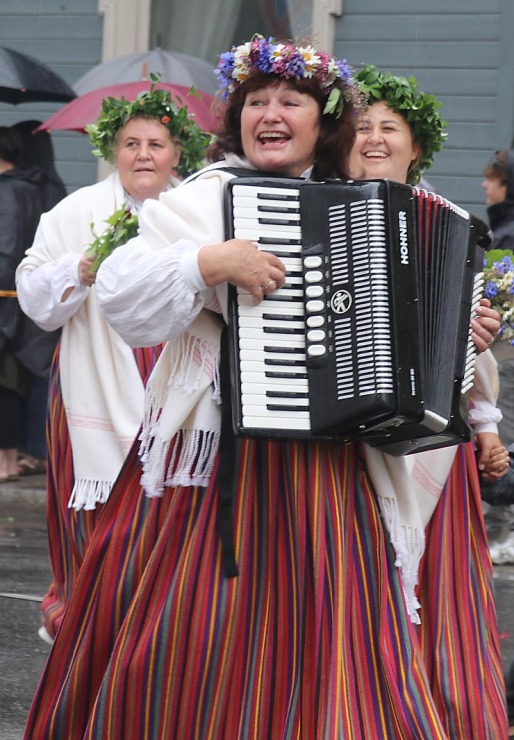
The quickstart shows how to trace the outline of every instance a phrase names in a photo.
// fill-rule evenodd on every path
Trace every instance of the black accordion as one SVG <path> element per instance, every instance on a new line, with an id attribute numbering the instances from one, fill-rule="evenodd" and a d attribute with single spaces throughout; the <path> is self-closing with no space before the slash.
<path id="1" fill-rule="evenodd" d="M 316 183 L 302 180 L 268 177 L 242 177 L 228 182 L 226 202 L 226 236 L 251 240 L 277 255 L 286 265 L 286 285 L 258 303 L 240 288 L 229 287 L 229 330 L 233 423 L 236 434 L 296 439 L 339 438 L 350 440 L 364 439 L 396 456 L 470 440 L 463 402 L 473 382 L 475 351 L 471 338 L 470 321 L 483 293 L 482 264 L 488 237 L 485 224 L 438 195 L 387 180 Z"/>

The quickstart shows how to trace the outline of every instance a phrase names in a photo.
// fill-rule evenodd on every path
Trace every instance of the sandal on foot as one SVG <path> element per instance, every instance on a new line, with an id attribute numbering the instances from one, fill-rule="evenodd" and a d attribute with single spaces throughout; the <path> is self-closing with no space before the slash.
<path id="1" fill-rule="evenodd" d="M 44 474 L 46 471 L 46 461 L 43 459 L 37 458 L 30 455 L 23 455 L 17 460 L 18 473 L 20 476 L 37 475 Z"/>

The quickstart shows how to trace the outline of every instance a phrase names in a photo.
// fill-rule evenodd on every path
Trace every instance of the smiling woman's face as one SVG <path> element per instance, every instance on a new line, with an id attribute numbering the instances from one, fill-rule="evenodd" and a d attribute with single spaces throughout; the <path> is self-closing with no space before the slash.
<path id="1" fill-rule="evenodd" d="M 180 145 L 173 140 L 167 128 L 156 120 L 149 120 L 141 118 L 135 118 L 130 120 L 118 134 L 116 141 L 115 156 L 115 161 L 123 187 L 136 200 L 144 200 L 148 198 L 158 198 L 159 194 L 168 186 L 170 176 L 178 164 L 180 157 Z"/>
<path id="2" fill-rule="evenodd" d="M 241 115 L 241 138 L 243 150 L 246 157 L 254 166 L 261 170 L 298 178 L 313 163 L 320 129 L 320 109 L 316 100 L 310 95 L 299 91 L 292 85 L 283 80 L 247 94 Z"/>
<path id="3" fill-rule="evenodd" d="M 357 179 L 374 179 L 378 178 L 389 179 L 402 183 L 407 182 L 407 175 L 410 165 L 420 154 L 419 146 L 414 143 L 411 128 L 403 116 L 397 113 L 383 101 L 379 101 L 370 106 L 358 119 L 356 127 L 356 138 L 350 155 L 349 164 L 350 177 Z"/>

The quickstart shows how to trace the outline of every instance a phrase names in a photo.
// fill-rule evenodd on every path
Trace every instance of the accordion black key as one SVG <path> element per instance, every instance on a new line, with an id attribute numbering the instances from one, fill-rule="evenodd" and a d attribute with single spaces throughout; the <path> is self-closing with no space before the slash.
<path id="1" fill-rule="evenodd" d="M 317 183 L 295 179 L 246 177 L 228 182 L 226 202 L 226 236 L 249 239 L 280 257 L 286 267 L 286 284 L 258 304 L 240 288 L 229 288 L 230 351 L 233 421 L 237 434 L 284 438 L 326 438 L 365 439 L 395 455 L 454 444 L 471 438 L 463 403 L 473 382 L 475 353 L 469 324 L 482 294 L 482 266 L 488 231 L 485 224 L 440 196 L 386 180 Z"/>

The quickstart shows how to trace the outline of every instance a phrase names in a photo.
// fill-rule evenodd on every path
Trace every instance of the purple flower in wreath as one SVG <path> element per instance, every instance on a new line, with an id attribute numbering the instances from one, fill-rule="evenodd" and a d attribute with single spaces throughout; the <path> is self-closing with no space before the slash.
<path id="1" fill-rule="evenodd" d="M 301 68 L 298 63 L 303 64 L 303 69 L 305 69 L 304 62 L 291 46 L 279 47 L 279 46 L 275 48 L 271 72 L 285 79 L 291 79 L 303 76 L 300 70 Z"/>
<path id="2" fill-rule="evenodd" d="M 341 60 L 336 60 L 336 65 L 338 69 L 340 75 L 347 85 L 353 85 L 353 77 L 351 73 L 351 70 L 346 59 Z"/>
<path id="3" fill-rule="evenodd" d="M 232 73 L 234 69 L 234 53 L 230 51 L 222 54 L 220 56 L 217 69 L 215 71 L 220 83 L 220 92 L 222 97 L 226 97 L 232 90 Z"/>
<path id="4" fill-rule="evenodd" d="M 273 46 L 272 39 L 261 39 L 255 38 L 251 44 L 250 58 L 253 64 L 263 73 L 270 73 L 272 69 L 272 64 L 273 60 L 272 56 Z"/>

